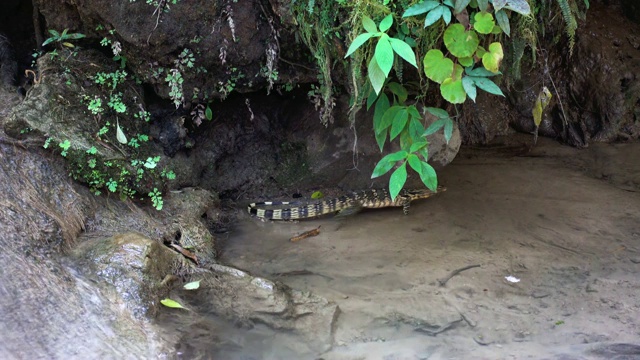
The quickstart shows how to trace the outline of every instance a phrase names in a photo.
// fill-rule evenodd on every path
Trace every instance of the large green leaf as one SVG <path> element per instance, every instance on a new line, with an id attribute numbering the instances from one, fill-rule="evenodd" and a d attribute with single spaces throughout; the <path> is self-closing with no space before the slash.
<path id="1" fill-rule="evenodd" d="M 390 28 L 393 23 L 393 18 L 392 14 L 390 14 L 384 18 L 380 23 L 380 24 L 379 28 L 381 32 L 385 32 Z"/>
<path id="2" fill-rule="evenodd" d="M 508 36 L 510 36 L 510 24 L 509 19 L 505 11 L 501 9 L 495 12 L 495 17 L 498 24 L 504 33 Z"/>
<path id="3" fill-rule="evenodd" d="M 369 33 L 377 33 L 378 31 L 377 27 L 375 23 L 372 19 L 367 16 L 364 16 L 362 19 L 362 24 L 365 30 Z"/>
<path id="4" fill-rule="evenodd" d="M 501 72 L 494 73 L 489 71 L 483 67 L 478 67 L 474 69 L 470 68 L 472 67 L 468 67 L 465 69 L 465 73 L 470 76 L 489 77 L 501 74 Z"/>
<path id="5" fill-rule="evenodd" d="M 420 172 L 420 177 L 423 183 L 432 191 L 437 191 L 437 186 L 438 182 L 436 173 L 434 168 L 426 162 L 422 160 L 422 172 Z"/>
<path id="6" fill-rule="evenodd" d="M 493 7 L 496 12 L 500 10 L 506 5 L 507 1 L 508 0 L 493 0 L 492 3 Z"/>
<path id="7" fill-rule="evenodd" d="M 388 128 L 389 127 L 393 124 L 394 119 L 396 115 L 400 110 L 404 109 L 404 106 L 402 106 L 397 105 L 389 108 L 383 114 L 380 126 L 375 129 L 378 132 Z"/>
<path id="8" fill-rule="evenodd" d="M 456 80 L 449 78 L 444 80 L 440 87 L 441 93 L 444 99 L 453 104 L 461 104 L 465 102 L 466 96 L 466 92 L 465 92 L 462 84 L 462 80 Z"/>
<path id="9" fill-rule="evenodd" d="M 412 65 L 417 68 L 416 58 L 415 54 L 410 46 L 404 41 L 394 38 L 389 38 L 389 41 L 394 51 L 401 57 Z"/>
<path id="10" fill-rule="evenodd" d="M 495 95 L 503 96 L 504 98 L 504 95 L 500 88 L 491 80 L 485 77 L 474 77 L 473 80 L 476 86 L 480 88 L 485 91 Z"/>
<path id="11" fill-rule="evenodd" d="M 406 126 L 409 117 L 406 108 L 403 108 L 399 111 L 398 111 L 394 117 L 393 122 L 390 133 L 390 141 L 394 140 Z"/>
<path id="12" fill-rule="evenodd" d="M 421 174 L 422 170 L 422 167 L 421 162 L 418 156 L 414 154 L 409 154 L 407 160 L 412 169 L 419 174 Z"/>
<path id="13" fill-rule="evenodd" d="M 453 76 L 444 80 L 440 88 L 442 96 L 448 101 L 454 104 L 459 104 L 463 103 L 466 99 L 466 93 L 464 90 L 462 83 L 462 78 L 463 68 L 459 65 L 455 64 L 454 69 Z"/>
<path id="14" fill-rule="evenodd" d="M 479 43 L 478 37 L 475 31 L 467 31 L 462 24 L 457 23 L 449 26 L 444 34 L 444 41 L 447 48 L 455 57 L 469 57 L 473 55 Z"/>
<path id="15" fill-rule="evenodd" d="M 519 13 L 522 15 L 529 15 L 531 14 L 531 10 L 529 4 L 526 0 L 509 0 L 507 5 L 504 7 L 506 8 Z"/>
<path id="16" fill-rule="evenodd" d="M 385 174 L 394 166 L 397 161 L 404 160 L 408 155 L 407 151 L 402 150 L 397 152 L 387 155 L 380 160 L 374 169 L 371 178 L 375 178 Z"/>
<path id="17" fill-rule="evenodd" d="M 451 119 L 447 119 L 446 121 L 445 119 L 444 134 L 446 143 L 448 144 L 452 136 L 453 130 L 453 120 Z"/>
<path id="18" fill-rule="evenodd" d="M 470 1 L 471 0 L 456 0 L 455 3 L 454 9 L 454 13 L 457 14 L 461 12 L 466 8 Z"/>
<path id="19" fill-rule="evenodd" d="M 376 35 L 372 33 L 365 33 L 358 35 L 351 44 L 345 56 L 345 58 L 349 56 L 350 55 L 374 35 Z"/>
<path id="20" fill-rule="evenodd" d="M 369 63 L 368 70 L 368 76 L 371 83 L 373 87 L 377 94 L 379 94 L 383 86 L 386 79 L 386 75 L 380 68 L 377 62 L 375 57 L 372 57 Z"/>
<path id="21" fill-rule="evenodd" d="M 427 0 L 423 2 L 412 6 L 407 9 L 404 13 L 402 17 L 406 17 L 418 15 L 431 11 L 434 8 L 440 5 L 439 1 Z"/>
<path id="22" fill-rule="evenodd" d="M 383 92 L 378 99 L 375 106 L 374 111 L 373 123 L 374 127 L 374 131 L 377 133 L 383 131 L 382 124 L 382 119 L 385 112 L 389 109 L 390 105 L 388 98 Z"/>
<path id="23" fill-rule="evenodd" d="M 388 131 L 386 129 L 378 133 L 377 131 L 375 134 L 375 138 L 381 152 L 383 151 L 384 146 L 386 139 Z"/>
<path id="24" fill-rule="evenodd" d="M 405 87 L 400 84 L 396 82 L 391 82 L 387 84 L 387 88 L 396 96 L 397 96 L 398 103 L 402 104 L 403 103 L 407 100 L 408 94 L 408 93 Z"/>
<path id="25" fill-rule="evenodd" d="M 488 9 L 488 1 L 490 0 L 476 0 L 478 5 L 478 8 L 482 11 L 487 11 Z"/>
<path id="26" fill-rule="evenodd" d="M 424 136 L 428 136 L 436 132 L 441 128 L 444 126 L 445 122 L 446 119 L 438 119 L 429 126 L 425 131 L 423 135 Z"/>
<path id="27" fill-rule="evenodd" d="M 389 40 L 389 35 L 383 34 L 378 41 L 375 50 L 374 57 L 380 68 L 384 74 L 386 79 L 390 71 L 393 66 L 394 58 L 393 48 L 392 47 Z"/>
<path id="28" fill-rule="evenodd" d="M 410 148 L 410 153 L 413 153 L 418 151 L 422 149 L 427 146 L 428 146 L 428 142 L 423 140 L 423 141 L 413 143 Z"/>
<path id="29" fill-rule="evenodd" d="M 397 168 L 391 176 L 389 182 L 389 189 L 391 197 L 394 201 L 397 196 L 406 182 L 407 176 L 406 161 L 401 166 Z"/>
<path id="30" fill-rule="evenodd" d="M 502 60 L 504 56 L 503 50 L 501 44 L 498 42 L 494 42 L 489 45 L 489 51 L 482 56 L 482 62 L 485 68 L 490 71 L 496 73 L 499 71 L 499 67 Z"/>
<path id="31" fill-rule="evenodd" d="M 444 57 L 444 55 L 441 51 L 436 49 L 433 49 L 428 51 L 423 60 L 424 70 L 427 77 L 433 81 L 438 83 L 442 83 L 445 79 L 451 77 L 452 71 L 453 73 L 454 64 L 452 60 Z"/>
<path id="32" fill-rule="evenodd" d="M 467 76 L 462 78 L 462 84 L 465 91 L 468 96 L 475 102 L 476 97 L 477 93 L 475 84 L 472 78 Z"/>
<path id="33" fill-rule="evenodd" d="M 420 121 L 416 118 L 412 117 L 409 123 L 409 134 L 411 139 L 413 143 L 418 143 L 416 142 L 424 141 L 424 139 L 422 135 L 424 132 L 424 127 Z M 409 152 L 414 152 L 415 150 L 411 151 Z"/>
<path id="34" fill-rule="evenodd" d="M 426 111 L 435 116 L 439 119 L 444 119 L 449 118 L 449 116 L 448 112 L 443 109 L 431 107 L 427 107 L 426 110 Z"/>
<path id="35" fill-rule="evenodd" d="M 495 25 L 495 22 L 492 14 L 485 12 L 480 12 L 475 14 L 474 19 L 475 21 L 473 26 L 475 31 L 481 34 L 487 34 L 491 33 Z"/>
<path id="36" fill-rule="evenodd" d="M 432 25 L 442 17 L 445 10 L 447 10 L 445 6 L 439 5 L 439 6 L 430 11 L 426 16 L 424 26 L 425 28 Z"/>

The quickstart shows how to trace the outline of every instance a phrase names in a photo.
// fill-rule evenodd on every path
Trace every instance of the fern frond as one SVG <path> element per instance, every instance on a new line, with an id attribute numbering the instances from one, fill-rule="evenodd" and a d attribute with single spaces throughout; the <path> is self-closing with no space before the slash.
<path id="1" fill-rule="evenodd" d="M 575 46 L 575 34 L 577 27 L 577 22 L 575 17 L 571 9 L 571 5 L 569 4 L 569 0 L 557 0 L 562 13 L 565 24 L 565 28 L 567 35 L 569 39 L 569 52 L 570 56 L 572 55 L 574 44 Z"/>

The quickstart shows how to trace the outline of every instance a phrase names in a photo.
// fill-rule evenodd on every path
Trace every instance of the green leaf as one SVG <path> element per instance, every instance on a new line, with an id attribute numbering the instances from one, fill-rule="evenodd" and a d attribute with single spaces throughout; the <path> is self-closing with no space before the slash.
<path id="1" fill-rule="evenodd" d="M 447 144 L 448 144 L 452 136 L 453 130 L 453 122 L 451 119 L 447 119 L 446 121 L 445 119 L 444 130 L 445 140 Z"/>
<path id="2" fill-rule="evenodd" d="M 470 67 L 465 68 L 465 73 L 470 76 L 479 77 L 489 77 L 501 74 L 501 72 L 494 73 L 489 71 L 483 67 L 480 67 L 473 69 Z"/>
<path id="3" fill-rule="evenodd" d="M 378 41 L 375 50 L 374 57 L 378 65 L 386 77 L 388 77 L 389 73 L 393 66 L 394 58 L 394 52 L 389 40 L 389 35 L 383 34 Z"/>
<path id="4" fill-rule="evenodd" d="M 423 60 L 424 71 L 426 76 L 433 81 L 438 83 L 442 83 L 445 79 L 451 77 L 454 68 L 454 64 L 452 60 L 444 57 L 444 55 L 441 51 L 436 49 L 433 49 L 428 51 Z"/>
<path id="5" fill-rule="evenodd" d="M 378 98 L 378 94 L 371 88 L 371 90 L 367 99 L 366 109 L 369 110 L 370 108 Z"/>
<path id="6" fill-rule="evenodd" d="M 432 123 L 425 131 L 423 135 L 424 136 L 428 136 L 436 132 L 441 128 L 444 126 L 445 122 L 446 119 L 439 119 Z"/>
<path id="7" fill-rule="evenodd" d="M 453 0 L 444 0 L 443 3 L 443 4 L 448 6 L 448 7 L 452 8 L 454 7 Z"/>
<path id="8" fill-rule="evenodd" d="M 473 80 L 476 86 L 480 88 L 485 91 L 495 95 L 503 96 L 504 98 L 504 95 L 500 88 L 491 80 L 487 78 L 483 77 L 474 77 Z"/>
<path id="9" fill-rule="evenodd" d="M 399 104 L 403 104 L 407 99 L 408 95 L 408 93 L 405 87 L 400 84 L 396 82 L 391 82 L 387 84 L 387 88 L 395 95 L 397 96 Z"/>
<path id="10" fill-rule="evenodd" d="M 72 34 L 67 35 L 67 38 L 70 39 L 75 40 L 87 37 L 83 34 L 79 33 L 74 33 Z"/>
<path id="11" fill-rule="evenodd" d="M 380 24 L 379 28 L 381 32 L 385 32 L 390 28 L 393 23 L 393 18 L 392 14 L 390 14 L 384 18 L 380 23 Z"/>
<path id="12" fill-rule="evenodd" d="M 425 28 L 432 25 L 437 21 L 443 16 L 443 13 L 446 8 L 445 6 L 440 5 L 432 10 L 426 15 L 425 20 L 424 28 Z"/>
<path id="13" fill-rule="evenodd" d="M 469 57 L 473 55 L 479 44 L 479 40 L 475 31 L 467 31 L 462 24 L 457 23 L 449 26 L 444 34 L 444 39 L 445 45 L 450 52 L 457 57 Z"/>
<path id="14" fill-rule="evenodd" d="M 407 151 L 402 150 L 397 152 L 387 155 L 380 160 L 374 169 L 371 178 L 375 178 L 383 175 L 387 173 L 394 166 L 397 161 L 404 160 L 408 155 Z"/>
<path id="15" fill-rule="evenodd" d="M 455 65 L 454 68 L 453 76 L 444 80 L 440 87 L 441 93 L 444 99 L 454 104 L 459 104 L 463 103 L 466 99 L 466 93 L 462 85 L 462 78 L 463 68 L 459 65 Z"/>
<path id="16" fill-rule="evenodd" d="M 529 15 L 531 14 L 531 10 L 527 0 L 509 0 L 507 6 L 506 4 L 505 8 L 516 12 L 522 15 Z"/>
<path id="17" fill-rule="evenodd" d="M 166 299 L 160 300 L 161 304 L 167 307 L 174 308 L 180 308 L 185 309 L 181 304 L 174 300 L 168 298 L 164 298 Z"/>
<path id="18" fill-rule="evenodd" d="M 212 119 L 212 111 L 209 105 L 207 105 L 205 112 L 205 116 L 207 120 L 211 121 Z"/>
<path id="19" fill-rule="evenodd" d="M 484 34 L 488 34 L 492 32 L 494 25 L 495 27 L 495 23 L 492 13 L 481 12 L 475 14 L 474 19 L 475 21 L 473 26 L 475 30 L 479 33 Z"/>
<path id="20" fill-rule="evenodd" d="M 386 129 L 392 125 L 397 113 L 405 107 L 396 105 L 389 108 L 385 111 L 382 117 L 381 121 L 380 126 L 376 128 L 376 132 L 379 132 Z"/>
<path id="21" fill-rule="evenodd" d="M 474 63 L 474 61 L 472 57 L 462 57 L 464 58 L 459 58 L 458 61 L 462 66 L 467 67 L 472 66 Z"/>
<path id="22" fill-rule="evenodd" d="M 375 135 L 376 141 L 378 145 L 381 152 L 383 151 L 384 146 L 386 139 L 388 131 L 386 129 L 380 132 L 376 132 Z"/>
<path id="23" fill-rule="evenodd" d="M 473 78 L 466 76 L 468 77 L 463 77 L 462 82 L 463 87 L 467 95 L 475 102 L 476 97 L 477 93 L 475 84 L 473 80 Z"/>
<path id="24" fill-rule="evenodd" d="M 415 171 L 420 175 L 422 171 L 422 167 L 421 162 L 418 156 L 414 154 L 409 154 L 407 160 L 411 167 Z"/>
<path id="25" fill-rule="evenodd" d="M 498 24 L 504 33 L 508 36 L 510 36 L 510 24 L 509 19 L 505 11 L 501 9 L 495 12 L 495 17 Z M 495 5 L 495 0 L 494 1 L 494 7 Z"/>
<path id="26" fill-rule="evenodd" d="M 447 119 L 450 117 L 449 116 L 448 112 L 442 109 L 438 108 L 431 107 L 427 107 L 426 110 L 426 111 L 435 116 L 439 119 Z"/>
<path id="27" fill-rule="evenodd" d="M 466 8 L 470 1 L 471 0 L 456 0 L 455 3 L 454 9 L 454 13 L 457 14 L 461 12 Z"/>
<path id="28" fill-rule="evenodd" d="M 379 94 L 383 86 L 386 79 L 386 75 L 384 73 L 380 68 L 377 62 L 375 57 L 372 57 L 369 63 L 368 72 L 368 76 L 372 86 L 375 91 Z"/>
<path id="29" fill-rule="evenodd" d="M 59 39 L 61 37 L 59 32 L 53 29 L 49 29 L 48 32 L 55 38 Z"/>
<path id="30" fill-rule="evenodd" d="M 382 128 L 382 120 L 385 113 L 389 108 L 390 106 L 388 98 L 386 94 L 382 93 L 379 98 L 375 105 L 373 121 L 374 121 L 374 132 L 378 133 L 387 128 Z"/>
<path id="31" fill-rule="evenodd" d="M 194 290 L 199 288 L 200 286 L 200 280 L 198 280 L 196 281 L 190 282 L 184 285 L 183 288 L 186 290 Z"/>
<path id="32" fill-rule="evenodd" d="M 488 7 L 488 0 L 477 0 L 478 7 L 480 10 L 481 11 L 487 11 Z"/>
<path id="33" fill-rule="evenodd" d="M 466 93 L 463 88 L 461 80 L 453 80 L 452 77 L 444 80 L 440 88 L 442 97 L 449 102 L 453 104 L 463 104 L 466 98 Z"/>
<path id="34" fill-rule="evenodd" d="M 362 19 L 362 24 L 364 28 L 368 33 L 372 33 L 372 35 L 378 32 L 378 29 L 375 23 L 372 19 L 365 15 Z"/>
<path id="35" fill-rule="evenodd" d="M 415 105 L 412 105 L 408 107 L 408 109 L 409 115 L 416 119 L 421 120 L 422 118 L 421 114 L 420 114 Z"/>
<path id="36" fill-rule="evenodd" d="M 320 191 L 316 191 L 312 193 L 311 198 L 314 199 L 319 199 L 324 197 L 324 194 Z"/>
<path id="37" fill-rule="evenodd" d="M 449 7 L 445 7 L 442 14 L 442 17 L 445 22 L 448 26 L 451 21 L 452 15 L 451 9 Z"/>
<path id="38" fill-rule="evenodd" d="M 423 147 L 425 148 L 422 148 L 418 151 L 421 156 L 423 157 L 425 161 L 428 160 L 428 147 Z"/>
<path id="39" fill-rule="evenodd" d="M 56 39 L 52 37 L 51 37 L 47 39 L 42 43 L 42 45 L 43 47 L 55 41 Z"/>
<path id="40" fill-rule="evenodd" d="M 417 68 L 416 57 L 411 46 L 404 41 L 394 38 L 389 38 L 390 43 L 394 51 L 402 58 L 408 62 L 412 65 Z"/>
<path id="41" fill-rule="evenodd" d="M 501 44 L 498 42 L 494 42 L 489 45 L 489 51 L 482 56 L 482 62 L 485 68 L 490 71 L 496 73 L 498 72 L 500 64 L 504 56 L 503 50 Z"/>
<path id="42" fill-rule="evenodd" d="M 117 119 L 116 134 L 116 140 L 122 144 L 127 144 L 128 142 L 127 138 L 124 133 L 119 126 L 119 122 Z"/>
<path id="43" fill-rule="evenodd" d="M 424 141 L 423 134 L 425 129 L 421 122 L 416 118 L 412 117 L 410 122 L 409 123 L 409 134 L 411 139 L 413 143 Z M 409 152 L 413 152 L 416 150 L 413 150 Z"/>
<path id="44" fill-rule="evenodd" d="M 401 110 L 397 112 L 394 118 L 390 133 L 390 141 L 394 140 L 406 126 L 409 117 L 406 108 L 402 108 Z"/>
<path id="45" fill-rule="evenodd" d="M 492 3 L 494 10 L 497 13 L 499 11 L 506 5 L 507 1 L 508 0 L 493 0 Z"/>
<path id="46" fill-rule="evenodd" d="M 431 165 L 424 161 L 422 161 L 422 172 L 420 172 L 420 177 L 423 183 L 432 191 L 437 191 L 437 176 L 435 170 Z"/>
<path id="47" fill-rule="evenodd" d="M 373 33 L 365 33 L 358 35 L 351 44 L 345 56 L 345 58 L 349 56 L 350 55 L 368 40 L 376 34 Z"/>
<path id="48" fill-rule="evenodd" d="M 395 200 L 395 199 L 403 187 L 406 182 L 407 176 L 406 162 L 404 162 L 399 168 L 394 171 L 390 178 L 389 183 L 389 189 L 391 197 Z"/>
<path id="49" fill-rule="evenodd" d="M 416 152 L 420 150 L 428 145 L 428 142 L 426 141 L 419 141 L 421 142 L 416 142 L 411 145 L 410 149 L 410 153 L 412 153 Z"/>
<path id="50" fill-rule="evenodd" d="M 427 0 L 423 2 L 412 6 L 407 9 L 403 14 L 403 18 L 411 16 L 419 15 L 430 11 L 434 8 L 440 5 L 439 1 Z"/>

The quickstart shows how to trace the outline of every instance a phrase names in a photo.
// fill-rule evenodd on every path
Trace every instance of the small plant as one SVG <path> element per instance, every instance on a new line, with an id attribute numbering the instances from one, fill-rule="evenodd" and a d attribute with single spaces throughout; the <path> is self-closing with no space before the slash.
<path id="1" fill-rule="evenodd" d="M 47 30 L 52 35 L 43 42 L 42 46 L 45 46 L 51 43 L 57 42 L 66 47 L 71 48 L 75 47 L 67 40 L 77 40 L 85 37 L 85 35 L 80 33 L 68 33 L 68 29 L 64 29 L 61 33 L 52 29 Z"/>
<path id="2" fill-rule="evenodd" d="M 66 157 L 68 153 L 68 151 L 71 145 L 70 141 L 67 139 L 60 143 L 59 142 L 59 146 L 62 150 L 61 155 L 64 157 Z"/>
<path id="3" fill-rule="evenodd" d="M 149 192 L 148 196 L 151 198 L 153 206 L 157 211 L 162 210 L 163 206 L 163 201 L 161 192 L 156 188 L 154 188 L 153 191 Z"/>

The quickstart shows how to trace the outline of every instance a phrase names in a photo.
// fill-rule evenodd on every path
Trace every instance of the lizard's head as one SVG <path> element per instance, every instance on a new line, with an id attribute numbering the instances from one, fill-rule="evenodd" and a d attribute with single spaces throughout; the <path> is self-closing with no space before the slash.
<path id="1" fill-rule="evenodd" d="M 429 197 L 438 193 L 446 191 L 446 187 L 442 186 L 438 186 L 437 188 L 437 192 L 434 192 L 427 188 L 417 189 L 412 189 L 402 190 L 400 194 L 401 196 L 405 196 L 408 197 L 413 200 L 414 199 L 421 199 Z"/>

